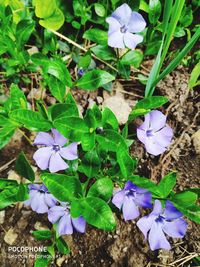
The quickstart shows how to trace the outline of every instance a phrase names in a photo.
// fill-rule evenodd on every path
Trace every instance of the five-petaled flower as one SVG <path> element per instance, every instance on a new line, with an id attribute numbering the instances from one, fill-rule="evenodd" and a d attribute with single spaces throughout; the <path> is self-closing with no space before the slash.
<path id="1" fill-rule="evenodd" d="M 133 34 L 133 33 L 137 33 L 143 31 L 146 25 L 146 23 L 142 16 L 137 12 L 133 12 L 129 6 L 125 3 L 116 9 L 111 15 L 111 16 L 106 19 L 106 22 L 109 23 L 108 40 L 108 45 L 112 47 L 119 48 L 123 48 L 127 47 L 131 49 L 134 49 L 137 45 L 143 41 L 143 37 L 141 35 L 137 34 Z"/>
<path id="2" fill-rule="evenodd" d="M 64 147 L 64 146 L 68 140 L 63 136 L 55 129 L 51 129 L 52 133 L 52 137 L 50 134 L 43 132 L 38 133 L 34 142 L 34 145 L 41 145 L 45 147 L 43 147 L 38 149 L 33 156 L 33 158 L 36 162 L 40 169 L 45 170 L 49 168 L 49 171 L 52 173 L 58 172 L 58 171 L 67 169 L 69 166 L 62 158 L 66 159 L 67 160 L 74 160 L 78 158 L 77 151 L 77 144 L 78 143 L 74 142 L 69 145 Z"/>
<path id="3" fill-rule="evenodd" d="M 52 194 L 49 193 L 47 188 L 43 185 L 35 184 L 31 184 L 27 187 L 29 187 L 29 199 L 24 202 L 25 206 L 31 206 L 32 210 L 38 213 L 44 213 L 48 212 L 49 208 L 55 206 L 57 202 L 57 201 Z"/>
<path id="4" fill-rule="evenodd" d="M 156 156 L 166 151 L 167 147 L 171 142 L 173 136 L 173 132 L 171 127 L 169 127 L 166 123 L 166 116 L 159 111 L 155 110 L 145 115 L 145 120 L 143 124 L 137 128 L 137 136 L 138 138 L 145 146 L 146 151 L 151 154 Z"/>
<path id="5" fill-rule="evenodd" d="M 112 201 L 113 204 L 120 209 L 122 208 L 123 214 L 125 220 L 132 220 L 136 218 L 140 215 L 139 208 L 140 207 L 150 208 L 152 207 L 151 200 L 151 193 L 144 189 L 140 188 L 135 185 L 130 181 L 128 181 L 125 185 L 124 189 L 121 190 L 115 193 L 113 198 Z"/>
<path id="6" fill-rule="evenodd" d="M 170 201 L 166 201 L 166 205 L 165 209 L 163 209 L 160 201 L 155 199 L 155 203 L 153 211 L 149 215 L 142 218 L 137 222 L 137 225 L 147 239 L 147 235 L 151 250 L 155 250 L 161 248 L 169 250 L 171 247 L 168 241 L 165 236 L 166 234 L 171 237 L 176 238 L 181 238 L 185 235 L 187 228 L 187 224 L 185 220 L 181 218 L 184 215 L 176 209 Z"/>
<path id="7" fill-rule="evenodd" d="M 64 235 L 69 235 L 73 233 L 74 229 L 78 232 L 83 233 L 85 232 L 86 224 L 86 222 L 82 216 L 81 216 L 77 218 L 72 218 L 69 211 L 69 207 L 67 204 L 63 203 L 62 202 L 60 206 L 55 206 L 49 209 L 48 214 L 48 218 L 51 223 L 57 223 L 57 229 L 59 236 Z"/>

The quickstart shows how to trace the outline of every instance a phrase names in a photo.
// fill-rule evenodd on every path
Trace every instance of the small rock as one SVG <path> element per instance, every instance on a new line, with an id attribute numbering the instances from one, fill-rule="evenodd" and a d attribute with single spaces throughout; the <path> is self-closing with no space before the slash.
<path id="1" fill-rule="evenodd" d="M 57 266 L 59 266 L 59 267 L 63 265 L 61 264 L 65 261 L 66 257 L 67 256 L 62 256 L 64 257 L 61 257 L 56 260 Z"/>
<path id="2" fill-rule="evenodd" d="M 42 225 L 42 223 L 38 221 L 34 224 L 34 228 L 37 230 L 47 230 L 50 228 L 46 227 L 48 226 Z"/>
<path id="3" fill-rule="evenodd" d="M 200 154 L 200 129 L 192 135 L 192 137 L 194 148 L 196 152 L 196 154 Z"/>
<path id="4" fill-rule="evenodd" d="M 14 232 L 14 228 L 10 228 L 8 231 L 8 233 L 7 231 L 4 237 L 4 240 L 7 244 L 12 245 L 13 245 L 13 244 L 16 240 L 18 236 L 19 235 Z"/>
<path id="5" fill-rule="evenodd" d="M 28 55 L 32 55 L 35 54 L 39 52 L 38 48 L 36 46 L 32 46 L 31 48 L 26 51 L 30 54 Z"/>
<path id="6" fill-rule="evenodd" d="M 38 89 L 34 88 L 32 89 L 31 90 L 29 94 L 28 94 L 27 98 L 30 102 L 31 99 L 41 100 L 39 99 L 44 99 L 46 96 L 46 91 L 45 89 L 41 90 L 43 89 L 41 88 Z"/>
<path id="7" fill-rule="evenodd" d="M 14 170 L 10 170 L 8 173 L 8 179 L 17 181 L 19 184 L 21 182 L 21 178 Z"/>
<path id="8" fill-rule="evenodd" d="M 3 224 L 4 223 L 5 215 L 5 210 L 1 210 L 3 211 L 0 211 L 0 224 Z"/>
<path id="9" fill-rule="evenodd" d="M 116 96 L 112 96 L 104 100 L 103 104 L 101 105 L 104 107 L 108 107 L 115 115 L 120 125 L 121 125 L 125 124 L 128 120 L 129 115 L 132 109 L 131 108 L 127 102 L 125 100 L 122 95 L 114 95 Z"/>
<path id="10" fill-rule="evenodd" d="M 103 98 L 101 96 L 97 96 L 96 99 L 99 105 L 100 104 L 103 102 Z"/>

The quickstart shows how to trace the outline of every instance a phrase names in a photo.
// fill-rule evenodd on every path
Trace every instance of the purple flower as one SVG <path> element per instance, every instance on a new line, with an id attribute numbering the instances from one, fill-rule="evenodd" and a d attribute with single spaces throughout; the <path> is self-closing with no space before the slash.
<path id="1" fill-rule="evenodd" d="M 139 211 L 139 207 L 143 207 L 150 208 L 152 207 L 151 200 L 151 193 L 144 189 L 139 188 L 130 181 L 128 181 L 125 185 L 124 189 L 120 190 L 121 191 L 116 192 L 112 200 L 112 202 L 116 207 L 120 209 L 122 208 L 123 214 L 125 220 L 132 220 L 136 218 L 140 215 Z"/>
<path id="2" fill-rule="evenodd" d="M 47 188 L 43 185 L 35 184 L 31 184 L 27 187 L 29 187 L 29 196 L 30 198 L 24 202 L 25 206 L 31 206 L 32 210 L 38 213 L 44 213 L 48 212 L 49 208 L 56 205 L 57 201 L 52 194 L 49 193 Z"/>
<path id="3" fill-rule="evenodd" d="M 165 209 L 163 209 L 160 201 L 155 199 L 155 203 L 153 211 L 149 215 L 142 218 L 137 222 L 137 225 L 147 239 L 147 234 L 151 250 L 155 250 L 161 248 L 169 250 L 171 247 L 168 241 L 165 236 L 166 233 L 169 237 L 177 238 L 181 238 L 185 235 L 187 227 L 186 221 L 182 219 L 182 213 L 176 209 L 170 201 L 166 201 L 166 205 Z"/>
<path id="4" fill-rule="evenodd" d="M 171 127 L 169 127 L 166 123 L 166 116 L 159 111 L 155 110 L 145 115 L 145 120 L 143 124 L 137 129 L 137 136 L 140 141 L 144 144 L 147 151 L 149 153 L 156 156 L 166 151 L 167 147 L 171 142 L 173 136 L 173 132 Z"/>
<path id="5" fill-rule="evenodd" d="M 108 40 L 108 45 L 112 47 L 119 48 L 125 48 L 125 46 L 131 49 L 134 49 L 137 45 L 143 41 L 143 37 L 142 36 L 137 34 L 133 34 L 133 33 L 137 33 L 143 31 L 146 25 L 145 19 L 144 21 L 143 17 L 140 14 L 136 12 L 132 12 L 131 8 L 125 3 L 119 7 L 113 12 L 111 16 L 106 19 L 106 22 L 109 23 Z"/>
<path id="6" fill-rule="evenodd" d="M 74 160 L 78 158 L 77 151 L 77 143 L 72 143 L 69 145 L 65 147 L 64 146 L 68 140 L 63 136 L 55 129 L 51 129 L 53 136 L 47 133 L 43 132 L 38 133 L 34 142 L 35 145 L 41 145 L 46 146 L 38 149 L 33 156 L 33 157 L 40 169 L 45 170 L 49 168 L 50 173 L 54 173 L 68 168 L 69 166 L 62 158 L 66 159 L 67 160 Z"/>
<path id="7" fill-rule="evenodd" d="M 86 222 L 82 216 L 81 216 L 77 218 L 72 218 L 69 211 L 69 207 L 65 204 L 61 204 L 61 206 L 55 206 L 49 209 L 48 214 L 48 218 L 51 223 L 57 223 L 57 229 L 59 236 L 64 235 L 69 235 L 73 233 L 73 229 L 74 229 L 78 232 L 83 233 L 85 232 L 86 224 Z"/>

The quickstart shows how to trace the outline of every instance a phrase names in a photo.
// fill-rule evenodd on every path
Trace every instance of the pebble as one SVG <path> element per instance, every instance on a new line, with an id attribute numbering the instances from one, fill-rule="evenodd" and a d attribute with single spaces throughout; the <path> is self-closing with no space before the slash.
<path id="1" fill-rule="evenodd" d="M 18 235 L 19 234 L 15 233 L 14 228 L 10 228 L 6 233 L 4 237 L 4 240 L 7 244 L 12 245 L 13 245 L 13 244 L 16 240 L 18 236 Z"/>
<path id="2" fill-rule="evenodd" d="M 50 228 L 46 227 L 48 226 L 42 225 L 42 223 L 38 221 L 34 224 L 34 228 L 37 230 L 47 230 Z"/>
<path id="3" fill-rule="evenodd" d="M 192 135 L 192 138 L 193 144 L 196 154 L 200 154 L 200 129 Z"/>
<path id="4" fill-rule="evenodd" d="M 0 211 L 0 224 L 3 224 L 5 219 L 5 210 L 1 210 L 3 211 Z"/>

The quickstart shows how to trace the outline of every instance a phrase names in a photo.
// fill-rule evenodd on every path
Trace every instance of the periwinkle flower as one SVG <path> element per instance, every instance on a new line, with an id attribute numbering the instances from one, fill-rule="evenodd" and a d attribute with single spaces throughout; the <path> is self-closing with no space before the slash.
<path id="1" fill-rule="evenodd" d="M 185 235 L 187 228 L 187 222 L 181 218 L 184 215 L 176 209 L 170 201 L 166 201 L 166 205 L 165 209 L 163 209 L 160 201 L 155 199 L 155 203 L 153 211 L 147 216 L 142 217 L 137 223 L 137 225 L 144 235 L 148 239 L 150 246 L 151 250 L 161 249 L 161 248 L 169 250 L 171 248 L 170 244 L 165 236 L 166 233 L 169 237 L 177 238 L 181 238 Z"/>
<path id="2" fill-rule="evenodd" d="M 55 206 L 57 202 L 57 201 L 52 194 L 49 193 L 47 188 L 43 185 L 35 184 L 31 184 L 27 187 L 29 187 L 29 199 L 24 202 L 24 205 L 27 206 L 31 206 L 32 210 L 38 213 L 44 213 L 48 212 L 49 208 Z"/>
<path id="3" fill-rule="evenodd" d="M 137 34 L 133 34 L 133 33 L 137 33 L 143 31 L 146 25 L 146 23 L 142 16 L 137 12 L 132 11 L 130 7 L 125 3 L 116 9 L 111 15 L 111 16 L 106 19 L 106 22 L 109 23 L 108 40 L 108 45 L 112 47 L 119 48 L 123 48 L 127 47 L 131 49 L 134 49 L 137 45 L 143 41 L 143 37 L 141 35 Z"/>
<path id="4" fill-rule="evenodd" d="M 166 151 L 167 148 L 171 142 L 173 136 L 173 132 L 171 127 L 169 127 L 166 123 L 166 116 L 161 112 L 157 110 L 155 110 L 145 115 L 145 120 L 143 124 L 137 128 L 137 136 L 138 138 L 145 146 L 146 151 L 151 154 L 156 156 Z"/>
<path id="5" fill-rule="evenodd" d="M 81 216 L 77 218 L 72 218 L 69 211 L 69 206 L 68 208 L 67 204 L 61 203 L 61 205 L 59 206 L 55 206 L 49 209 L 48 214 L 48 218 L 51 223 L 57 223 L 57 229 L 59 236 L 64 235 L 69 235 L 73 233 L 74 229 L 78 232 L 83 233 L 85 232 L 86 224 L 86 222 L 82 216 Z"/>
<path id="6" fill-rule="evenodd" d="M 128 181 L 125 185 L 124 189 L 121 190 L 115 193 L 112 202 L 116 207 L 120 209 L 122 208 L 124 220 L 132 220 L 136 218 L 140 215 L 139 208 L 140 207 L 151 208 L 152 206 L 151 202 L 152 196 L 151 198 L 151 193 L 144 189 L 140 188 L 135 185 L 130 181 Z"/>
<path id="7" fill-rule="evenodd" d="M 45 170 L 49 168 L 49 171 L 52 173 L 58 172 L 58 171 L 67 169 L 69 166 L 62 158 L 66 159 L 67 160 L 74 160 L 78 158 L 77 151 L 77 144 L 78 143 L 74 142 L 69 145 L 64 147 L 64 146 L 68 140 L 63 136 L 55 129 L 51 129 L 52 133 L 52 136 L 46 132 L 42 132 L 38 133 L 34 142 L 34 145 L 41 145 L 45 147 L 43 147 L 38 149 L 33 156 L 33 160 L 34 159 L 41 170 Z"/>

